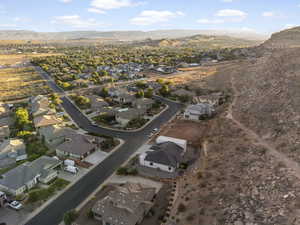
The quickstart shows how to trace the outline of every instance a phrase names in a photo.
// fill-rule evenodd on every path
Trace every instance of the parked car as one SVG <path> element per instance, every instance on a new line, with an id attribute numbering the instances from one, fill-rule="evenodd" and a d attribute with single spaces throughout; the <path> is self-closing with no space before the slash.
<path id="1" fill-rule="evenodd" d="M 10 207 L 16 210 L 18 210 L 22 208 L 22 204 L 20 202 L 16 201 L 12 201 L 12 202 L 8 204 Z"/>
<path id="2" fill-rule="evenodd" d="M 156 133 L 160 130 L 158 128 L 154 128 L 153 131 L 153 133 Z"/>

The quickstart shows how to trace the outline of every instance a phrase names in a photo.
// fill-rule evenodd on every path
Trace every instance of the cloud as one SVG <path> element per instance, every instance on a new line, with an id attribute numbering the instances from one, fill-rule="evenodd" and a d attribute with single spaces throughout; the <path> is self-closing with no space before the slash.
<path id="1" fill-rule="evenodd" d="M 228 3 L 232 3 L 234 1 L 232 0 L 220 0 L 223 2 Z"/>
<path id="2" fill-rule="evenodd" d="M 95 8 L 88 8 L 88 12 L 100 14 L 105 14 L 106 12 L 102 10 Z"/>
<path id="3" fill-rule="evenodd" d="M 264 17 L 272 17 L 276 14 L 273 12 L 263 12 L 262 15 Z"/>
<path id="4" fill-rule="evenodd" d="M 52 22 L 54 24 L 60 24 L 69 26 L 75 28 L 84 28 L 99 27 L 99 26 L 103 27 L 104 24 L 98 22 L 94 19 L 91 18 L 86 20 L 82 19 L 79 15 L 71 15 L 67 16 L 56 16 Z"/>
<path id="5" fill-rule="evenodd" d="M 204 24 L 221 24 L 225 22 L 224 20 L 220 19 L 201 19 L 197 20 L 197 23 Z"/>
<path id="6" fill-rule="evenodd" d="M 0 28 L 15 28 L 18 26 L 15 24 L 0 24 Z"/>
<path id="7" fill-rule="evenodd" d="M 239 10 L 229 9 L 222 9 L 224 10 L 219 10 L 216 14 L 216 16 L 221 17 L 239 17 L 243 18 L 247 17 L 248 14 L 245 12 Z"/>
<path id="8" fill-rule="evenodd" d="M 60 2 L 67 3 L 69 3 L 73 1 L 74 0 L 60 0 Z"/>
<path id="9" fill-rule="evenodd" d="M 104 11 L 107 10 L 117 9 L 127 7 L 131 7 L 139 5 L 144 4 L 144 2 L 134 2 L 130 0 L 92 0 L 90 6 L 91 4 L 91 8 L 92 8 Z"/>
<path id="10" fill-rule="evenodd" d="M 298 26 L 300 25 L 292 24 L 286 24 L 284 27 L 284 29 L 290 29 Z"/>
<path id="11" fill-rule="evenodd" d="M 143 25 L 143 26 L 166 22 L 170 21 L 172 19 L 182 16 L 184 16 L 184 13 L 180 11 L 178 11 L 174 12 L 165 10 L 166 11 L 147 10 L 143 11 L 138 15 L 139 16 L 133 18 L 130 20 L 131 24 L 138 25 Z"/>

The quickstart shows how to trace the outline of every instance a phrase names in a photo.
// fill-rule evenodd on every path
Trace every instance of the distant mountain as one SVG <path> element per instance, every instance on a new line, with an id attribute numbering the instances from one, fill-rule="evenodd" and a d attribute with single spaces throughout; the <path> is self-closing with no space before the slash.
<path id="1" fill-rule="evenodd" d="M 133 42 L 133 45 L 138 46 L 144 46 L 165 47 L 190 47 L 204 49 L 230 48 L 248 47 L 257 46 L 263 42 L 261 41 L 253 40 L 249 40 L 238 38 L 226 36 L 206 35 L 196 35 L 192 36 L 180 38 L 166 39 L 157 39 L 159 40 L 148 39 L 141 41 L 137 41 Z"/>
<path id="2" fill-rule="evenodd" d="M 264 43 L 263 46 L 267 48 L 276 48 L 274 49 L 281 48 L 287 48 L 300 47 L 300 27 L 293 27 L 295 28 L 288 29 L 272 34 L 271 38 Z"/>
<path id="3" fill-rule="evenodd" d="M 81 31 L 59 32 L 37 32 L 25 30 L 2 30 L 0 33 L 0 40 L 54 40 L 87 39 L 109 39 L 119 41 L 129 41 L 144 40 L 149 38 L 157 40 L 158 39 L 181 38 L 196 35 L 224 35 L 232 37 L 245 39 L 250 40 L 265 40 L 268 38 L 266 36 L 250 32 L 243 32 L 219 30 L 158 30 L 143 32 L 145 31 L 108 31 L 104 32 L 98 31 Z"/>

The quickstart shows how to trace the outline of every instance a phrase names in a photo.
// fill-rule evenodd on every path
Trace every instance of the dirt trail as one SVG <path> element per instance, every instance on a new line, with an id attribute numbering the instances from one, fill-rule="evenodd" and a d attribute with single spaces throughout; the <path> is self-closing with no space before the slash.
<path id="1" fill-rule="evenodd" d="M 300 165 L 295 161 L 291 159 L 284 154 L 280 152 L 273 146 L 262 138 L 256 133 L 255 132 L 244 125 L 234 117 L 233 112 L 233 108 L 236 104 L 237 98 L 237 94 L 238 92 L 235 86 L 234 78 L 235 77 L 231 76 L 231 83 L 233 91 L 234 98 L 228 109 L 228 111 L 226 117 L 227 118 L 231 120 L 241 129 L 248 135 L 253 142 L 253 144 L 261 146 L 268 150 L 268 153 L 276 158 L 278 162 L 284 163 L 286 167 L 290 169 L 294 176 L 296 176 L 299 180 L 300 178 Z"/>

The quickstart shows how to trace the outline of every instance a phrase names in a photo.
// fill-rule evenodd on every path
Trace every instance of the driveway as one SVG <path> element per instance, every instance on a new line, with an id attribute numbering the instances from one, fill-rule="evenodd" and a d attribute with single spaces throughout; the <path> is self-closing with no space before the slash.
<path id="1" fill-rule="evenodd" d="M 79 167 L 79 170 L 77 174 L 74 174 L 64 170 L 60 170 L 58 176 L 58 177 L 71 182 L 75 182 L 76 181 L 86 174 L 87 174 L 89 170 L 84 168 Z"/>
<path id="2" fill-rule="evenodd" d="M 0 208 L 0 223 L 3 222 L 4 222 L 8 225 L 14 225 L 14 224 L 18 225 L 25 221 L 29 213 L 24 210 L 25 209 L 18 211 L 14 210 L 7 207 L 2 207 L 4 208 Z"/>
<path id="3" fill-rule="evenodd" d="M 84 159 L 84 161 L 85 161 L 94 165 L 99 164 L 101 162 L 107 157 L 108 153 L 101 151 L 97 151 L 93 153 Z"/>

